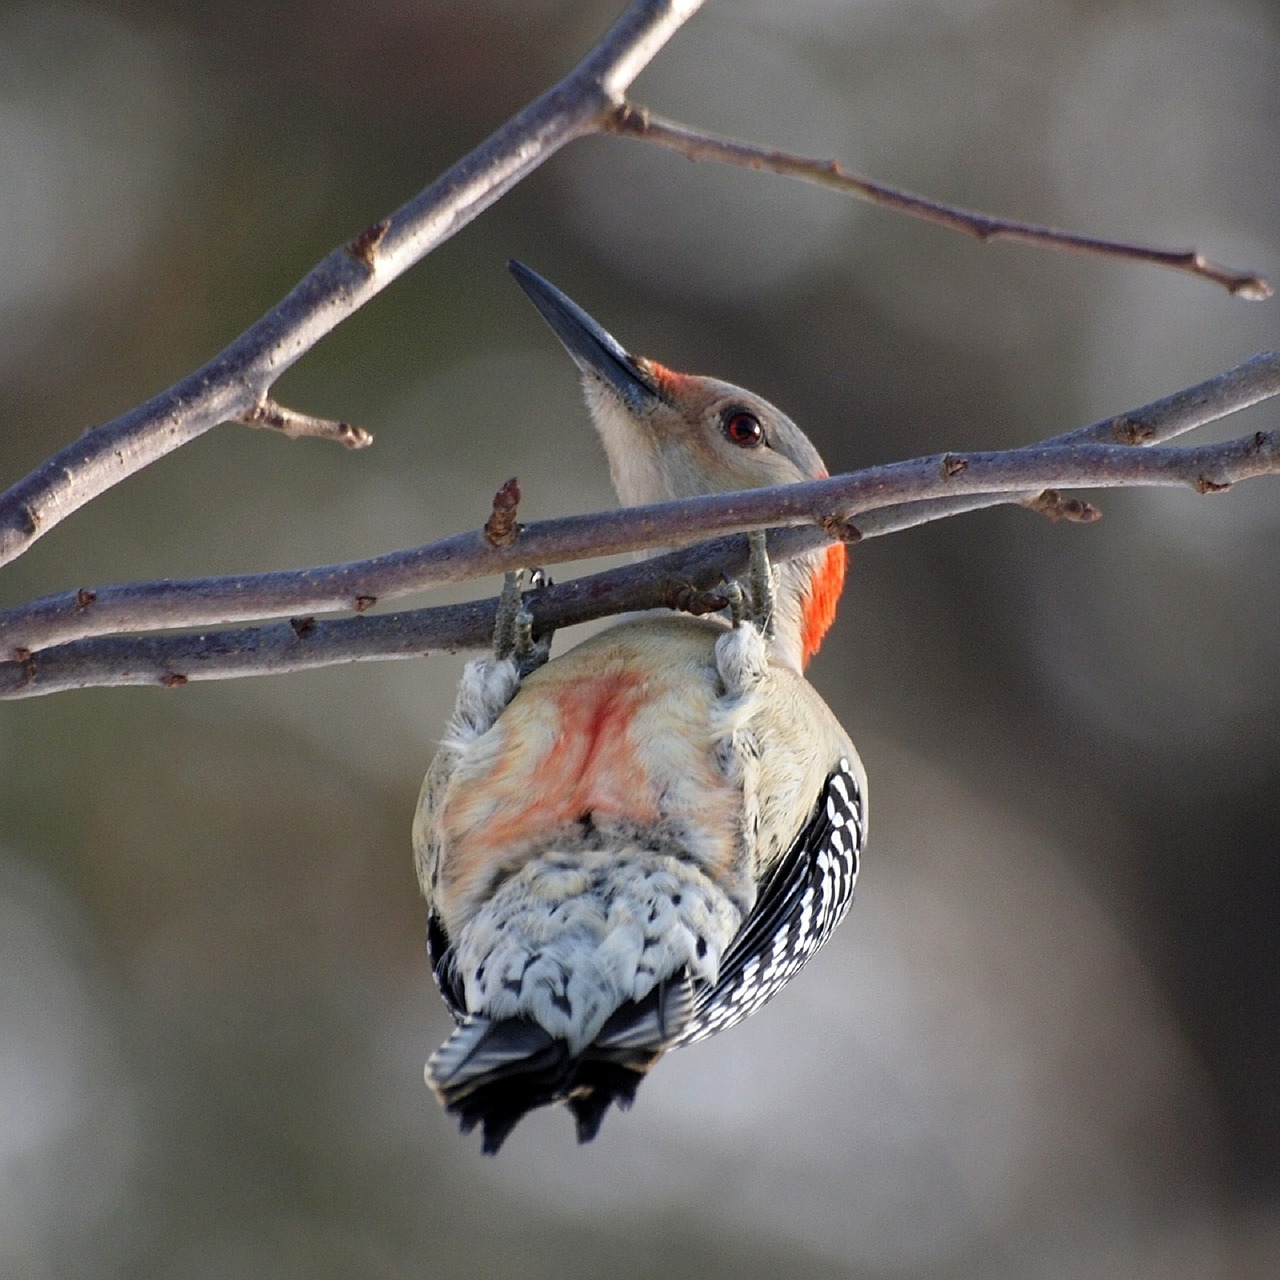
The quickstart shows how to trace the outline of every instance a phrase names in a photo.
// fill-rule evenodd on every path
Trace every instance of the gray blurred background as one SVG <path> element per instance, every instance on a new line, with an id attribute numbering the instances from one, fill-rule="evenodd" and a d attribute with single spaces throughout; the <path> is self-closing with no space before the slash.
<path id="1" fill-rule="evenodd" d="M 421 1065 L 448 1025 L 428 973 L 408 840 L 410 813 L 464 659 L 443 657 L 185 689 L 96 691 L 7 705 L 0 714 L 0 1273 L 7 1277 L 415 1277 L 454 1276 L 1259 1277 L 1280 1274 L 1280 585 L 1280 489 L 1257 481 L 1215 498 L 1165 491 L 1101 494 L 1102 524 L 1058 527 L 1006 508 L 858 547 L 840 621 L 810 674 L 860 744 L 872 781 L 872 843 L 850 920 L 800 980 L 744 1027 L 668 1059 L 592 1147 L 576 1149 L 565 1114 L 535 1116 L 492 1162 L 452 1129 L 422 1085 Z M 378 441 L 363 454 L 224 426 L 61 524 L 3 576 L 2 601 L 115 580 L 291 567 L 370 555 L 479 525 L 496 486 L 517 473 L 527 520 L 609 506 L 612 494 L 566 357 L 501 267 L 514 254 L 554 279 L 638 352 L 749 384 L 792 412 L 837 471 L 931 451 L 1021 444 L 1166 395 L 1277 343 L 1277 304 L 1248 304 L 1168 273 L 969 242 L 778 178 L 693 164 L 627 140 L 577 143 L 332 335 L 278 386 L 287 404 L 368 425 Z M 0 6 L 0 397 L 5 485 L 84 429 L 162 389 L 226 344 L 326 252 L 405 199 L 571 65 L 620 9 L 622 0 L 312 3 L 37 3 Z M 637 98 L 689 122 L 841 160 L 870 175 L 996 212 L 1181 246 L 1280 278 L 1280 18 L 1266 2 L 1016 3 L 1012 0 L 712 0 L 639 80 Z M 1218 436 L 1277 426 L 1274 405 L 1235 418 Z"/>

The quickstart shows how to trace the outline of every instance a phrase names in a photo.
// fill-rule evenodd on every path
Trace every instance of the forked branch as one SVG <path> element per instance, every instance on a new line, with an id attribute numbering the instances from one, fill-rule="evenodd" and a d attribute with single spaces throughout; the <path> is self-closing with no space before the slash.
<path id="1" fill-rule="evenodd" d="M 947 453 L 787 487 L 691 499 L 585 518 L 615 535 L 614 549 L 674 540 L 682 529 L 748 529 L 780 524 L 806 527 L 779 530 L 770 545 L 775 556 L 784 557 L 822 542 L 834 521 L 851 535 L 866 535 L 857 513 L 904 503 L 949 501 L 1040 492 L 1051 487 L 1157 485 L 1190 487 L 1202 494 L 1221 492 L 1243 478 L 1280 473 L 1280 432 L 1260 432 L 1230 442 L 1190 448 L 1086 444 L 1048 445 L 991 453 Z M 483 647 L 489 643 L 496 600 L 455 607 L 320 623 L 309 615 L 284 624 L 208 634 L 83 639 L 34 652 L 24 651 L 0 666 L 0 697 L 21 697 L 96 684 L 159 684 L 169 687 L 197 680 L 282 672 L 354 660 L 411 656 L 442 648 Z M 695 593 L 711 590 L 724 572 L 741 572 L 746 554 L 739 544 L 716 544 L 539 591 L 532 608 L 536 629 L 566 625 L 638 607 L 680 607 Z M 570 520 L 529 525 L 512 544 L 490 548 L 507 565 L 553 559 L 538 552 L 561 546 L 574 531 Z M 93 609 L 93 593 L 84 593 L 83 608 Z M 482 532 L 467 537 L 483 543 Z"/>
<path id="2" fill-rule="evenodd" d="M 117 483 L 225 421 L 250 421 L 280 375 L 336 326 L 407 269 L 471 221 L 570 140 L 597 131 L 635 77 L 704 0 L 633 0 L 619 20 L 563 81 L 546 92 L 406 204 L 328 255 L 279 303 L 212 360 L 173 387 L 113 421 L 91 429 L 0 496 L 0 566 L 16 558 L 57 523 Z"/>
<path id="3" fill-rule="evenodd" d="M 362 561 L 290 571 L 184 581 L 164 581 L 81 588 L 0 612 L 0 655 L 18 656 L 67 641 L 116 632 L 201 627 L 289 615 L 358 610 L 428 588 L 490 575 L 523 564 L 551 564 L 624 551 L 668 547 L 717 533 L 784 521 L 784 506 L 763 507 L 760 493 L 718 498 L 719 514 L 708 514 L 715 504 L 678 503 L 656 508 L 548 521 L 522 528 L 514 524 L 519 487 L 510 481 L 498 492 L 486 529 Z M 1028 461 L 1034 452 L 1088 444 L 1155 445 L 1280 393 L 1280 352 L 1272 352 L 1154 403 L 1001 456 Z M 855 513 L 862 536 L 878 536 L 949 515 L 999 503 L 1035 501 L 1046 484 L 1104 485 L 1108 480 L 1086 472 L 1078 454 L 1072 480 L 1028 481 L 1027 488 L 986 492 L 950 486 L 945 497 L 918 490 L 886 503 L 864 489 L 847 494 L 844 514 Z M 790 519 L 816 519 L 836 511 L 839 502 L 825 497 L 809 509 L 791 509 Z M 747 515 L 748 498 L 760 519 Z"/>
<path id="4" fill-rule="evenodd" d="M 1158 404 L 1025 449 L 919 459 L 804 485 L 519 526 L 515 481 L 500 490 L 485 530 L 368 561 L 250 577 L 82 588 L 0 613 L 0 695 L 21 696 L 90 684 L 159 683 L 252 674 L 487 643 L 493 603 L 319 623 L 313 615 L 330 609 L 363 612 L 392 597 L 521 565 L 562 562 L 611 552 L 682 545 L 711 533 L 784 525 L 771 544 L 780 557 L 834 534 L 873 536 L 994 503 L 1017 502 L 1046 514 L 1082 519 L 1096 514 L 1087 505 L 1046 495 L 1047 487 L 1189 484 L 1206 493 L 1276 468 L 1277 440 L 1268 433 L 1206 448 L 1138 451 L 1280 390 L 1280 358 L 1273 352 Z M 1119 243 L 966 211 L 845 172 L 840 165 L 722 138 L 654 117 L 624 99 L 630 83 L 703 0 L 637 0 L 574 70 L 408 203 L 327 256 L 290 294 L 206 366 L 139 408 L 82 436 L 0 497 L 0 565 L 22 554 L 42 533 L 116 483 L 225 420 L 362 447 L 372 439 L 361 427 L 284 408 L 268 395 L 275 379 L 317 341 L 416 261 L 450 237 L 569 141 L 606 131 L 653 142 L 695 159 L 710 158 L 802 178 L 986 240 L 1000 238 L 1163 266 L 1215 283 L 1244 298 L 1268 297 L 1270 287 L 1262 277 L 1209 263 L 1200 253 Z M 706 546 L 541 592 L 534 612 L 540 626 L 560 625 L 644 605 L 705 606 L 722 572 L 741 568 L 741 538 Z M 131 637 L 112 633 L 217 625 L 291 614 L 291 622 L 220 633 Z"/>
<path id="5" fill-rule="evenodd" d="M 286 434 L 328 436 L 354 447 L 368 442 L 359 429 L 286 411 L 264 412 L 273 383 L 301 355 L 410 266 L 453 235 L 568 142 L 588 134 L 610 132 L 645 139 L 695 158 L 712 158 L 807 179 L 983 239 L 1005 238 L 1073 251 L 1154 263 L 1210 280 L 1245 298 L 1266 297 L 1271 287 L 1257 275 L 1214 265 L 1195 250 L 1171 251 L 1113 242 L 962 210 L 844 172 L 837 162 L 813 160 L 700 132 L 656 117 L 625 102 L 630 83 L 704 0 L 633 0 L 619 20 L 562 82 L 546 92 L 414 198 L 328 255 L 278 304 L 211 361 L 167 391 L 113 421 L 90 429 L 0 496 L 0 566 L 18 557 L 49 529 L 112 486 L 224 421 L 275 427 Z"/>

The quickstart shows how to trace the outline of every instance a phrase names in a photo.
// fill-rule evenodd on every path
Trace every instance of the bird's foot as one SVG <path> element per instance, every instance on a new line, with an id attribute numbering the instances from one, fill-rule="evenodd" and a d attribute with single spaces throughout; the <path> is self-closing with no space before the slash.
<path id="1" fill-rule="evenodd" d="M 775 587 L 774 571 L 768 556 L 765 532 L 761 530 L 748 533 L 750 556 L 745 586 L 737 581 L 726 582 L 723 593 L 728 600 L 731 619 L 735 628 L 744 623 L 748 624 L 767 639 L 773 638 L 774 630 Z"/>
<path id="2" fill-rule="evenodd" d="M 552 634 L 550 629 L 535 639 L 533 632 L 533 618 L 525 599 L 523 588 L 526 583 L 534 589 L 550 585 L 550 579 L 540 570 L 531 571 L 517 570 L 506 574 L 496 613 L 492 655 L 467 662 L 457 693 L 454 713 L 444 741 L 462 749 L 489 730 L 516 694 L 524 677 L 548 660 Z"/>
<path id="3" fill-rule="evenodd" d="M 535 638 L 533 628 L 534 619 L 528 607 L 524 593 L 525 588 L 538 590 L 552 585 L 550 577 L 541 569 L 528 570 L 520 569 L 506 573 L 496 613 L 493 646 L 495 658 L 501 661 L 510 658 L 522 678 L 548 661 L 553 630 L 548 628 Z"/>
<path id="4" fill-rule="evenodd" d="M 725 582 L 722 593 L 728 601 L 733 628 L 716 642 L 716 661 L 727 699 L 743 714 L 747 697 L 761 686 L 769 667 L 770 642 L 774 634 L 775 587 L 772 567 L 768 557 L 764 531 L 749 533 L 750 561 L 745 584 L 735 581 Z"/>

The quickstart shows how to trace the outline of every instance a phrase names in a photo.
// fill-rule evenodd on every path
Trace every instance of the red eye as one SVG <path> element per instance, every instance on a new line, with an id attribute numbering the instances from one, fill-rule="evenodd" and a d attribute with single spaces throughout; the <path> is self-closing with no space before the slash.
<path id="1" fill-rule="evenodd" d="M 736 445 L 746 448 L 758 447 L 764 440 L 764 431 L 758 418 L 750 411 L 738 408 L 727 411 L 723 419 L 723 431 L 727 439 Z"/>

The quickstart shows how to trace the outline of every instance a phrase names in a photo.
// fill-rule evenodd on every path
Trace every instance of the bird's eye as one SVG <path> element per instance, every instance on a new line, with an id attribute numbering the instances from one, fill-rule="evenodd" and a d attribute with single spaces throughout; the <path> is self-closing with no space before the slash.
<path id="1" fill-rule="evenodd" d="M 722 428 L 725 436 L 733 444 L 746 448 L 756 448 L 764 442 L 764 430 L 757 416 L 748 410 L 740 408 L 727 410 L 722 419 Z"/>

